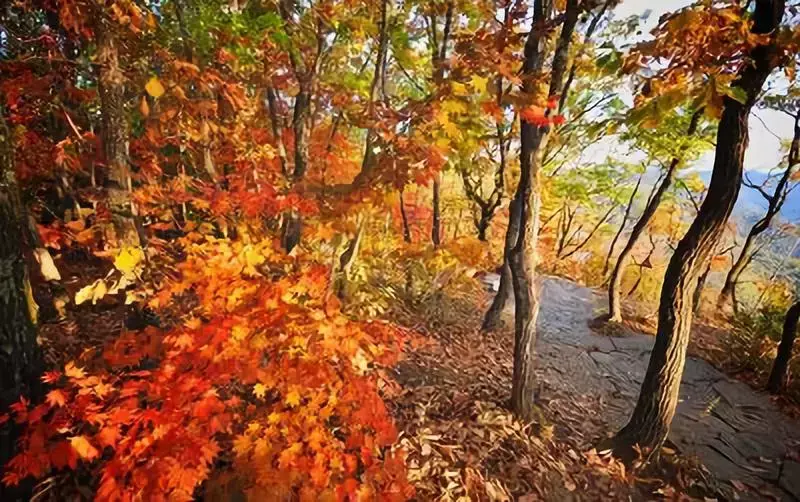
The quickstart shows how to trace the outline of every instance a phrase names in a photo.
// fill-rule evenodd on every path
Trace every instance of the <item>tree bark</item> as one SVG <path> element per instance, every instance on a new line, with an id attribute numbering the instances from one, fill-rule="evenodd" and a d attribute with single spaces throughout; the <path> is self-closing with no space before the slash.
<path id="1" fill-rule="evenodd" d="M 511 406 L 515 414 L 525 420 L 535 419 L 534 407 L 535 389 L 534 360 L 537 318 L 539 306 L 538 293 L 535 281 L 540 204 L 539 173 L 550 131 L 550 127 L 540 127 L 521 118 L 520 180 L 515 194 L 520 216 L 519 233 L 508 257 L 515 299 L 515 338 Z M 547 19 L 541 0 L 534 2 L 534 13 L 531 31 L 525 44 L 522 74 L 524 91 L 532 97 L 538 96 L 534 80 L 542 70 L 545 38 L 540 28 Z M 555 97 L 561 94 L 572 36 L 578 20 L 579 0 L 567 0 L 563 23 L 552 61 L 549 92 L 548 97 Z"/>
<path id="2" fill-rule="evenodd" d="M 622 278 L 627 261 L 636 245 L 656 212 L 666 191 L 672 184 L 676 170 L 681 161 L 681 157 L 675 157 L 671 161 L 666 173 L 660 185 L 648 202 L 642 214 L 635 224 L 627 241 L 621 252 L 613 269 L 609 284 L 608 294 L 609 310 L 608 317 L 610 321 L 618 322 L 622 320 L 621 298 L 622 294 L 621 288 Z M 702 110 L 697 110 L 692 117 L 687 133 L 688 137 L 693 135 L 696 131 Z"/>
<path id="3" fill-rule="evenodd" d="M 740 252 L 726 276 L 725 281 L 718 300 L 718 305 L 724 308 L 732 305 L 736 307 L 734 300 L 736 286 L 742 274 L 754 257 L 755 251 L 754 246 L 756 238 L 768 229 L 775 217 L 780 211 L 786 199 L 788 192 L 788 185 L 794 168 L 798 161 L 798 155 L 800 151 L 800 112 L 795 118 L 793 138 L 787 160 L 788 164 L 775 187 L 773 194 L 765 194 L 763 189 L 758 188 L 768 203 L 766 214 L 750 229 Z"/>
<path id="4" fill-rule="evenodd" d="M 128 153 L 129 130 L 125 105 L 125 96 L 124 77 L 119 62 L 118 42 L 113 33 L 113 29 L 106 24 L 110 23 L 103 13 L 96 13 L 99 17 L 96 30 L 99 69 L 98 84 L 101 107 L 103 149 L 107 168 L 107 175 L 104 185 L 106 189 L 108 206 L 112 215 L 113 231 L 109 236 L 116 241 L 115 246 L 140 246 L 140 240 L 135 220 L 135 213 L 130 194 L 131 186 Z"/>
<path id="5" fill-rule="evenodd" d="M 433 185 L 433 197 L 432 208 L 433 214 L 432 221 L 431 240 L 435 249 L 441 245 L 441 220 L 440 197 L 440 179 L 438 175 L 434 178 Z"/>
<path id="6" fill-rule="evenodd" d="M 800 302 L 796 302 L 788 309 L 783 326 L 781 341 L 779 345 L 777 354 L 770 374 L 768 380 L 767 389 L 770 393 L 777 394 L 781 392 L 786 384 L 788 371 L 788 366 L 791 359 L 792 348 L 796 337 L 798 320 L 800 319 Z"/>
<path id="7" fill-rule="evenodd" d="M 405 208 L 404 199 L 404 192 L 401 188 L 400 192 L 399 203 L 402 222 L 403 236 L 405 243 L 411 243 L 412 241 L 411 232 L 408 219 L 407 213 Z"/>
<path id="8" fill-rule="evenodd" d="M 677 405 L 693 313 L 692 297 L 700 275 L 724 231 L 725 224 L 736 202 L 742 178 L 743 161 L 748 142 L 748 117 L 765 81 L 776 65 L 776 44 L 774 34 L 769 43 L 755 47 L 749 54 L 751 63 L 742 67 L 733 85 L 741 88 L 745 93 L 745 102 L 741 103 L 729 97 L 724 98 L 723 110 L 717 134 L 715 161 L 708 192 L 695 220 L 679 243 L 666 270 L 659 308 L 659 319 L 655 343 L 635 408 L 628 422 L 609 443 L 616 456 L 629 462 L 636 458 L 636 444 L 645 452 L 645 461 L 649 460 L 667 438 Z M 752 31 L 763 35 L 774 31 L 781 21 L 785 6 L 784 0 L 757 0 Z"/>
<path id="9" fill-rule="evenodd" d="M 509 226 L 507 230 L 504 245 L 504 259 L 501 268 L 501 277 L 497 292 L 485 316 L 482 326 L 483 331 L 494 331 L 500 323 L 502 313 L 510 298 L 513 291 L 512 284 L 512 276 L 510 266 L 507 258 L 511 250 L 514 246 L 519 232 L 519 223 L 520 219 L 519 206 L 515 200 L 512 200 L 509 208 Z"/>
<path id="10" fill-rule="evenodd" d="M 292 120 L 292 128 L 294 135 L 294 165 L 291 177 L 291 183 L 295 184 L 303 180 L 308 167 L 310 132 L 309 124 L 311 116 L 312 93 L 317 72 L 321 60 L 324 37 L 321 24 L 318 23 L 316 36 L 318 42 L 317 53 L 312 64 L 308 64 L 303 60 L 302 53 L 295 47 L 288 47 L 289 58 L 298 86 L 298 91 L 295 97 Z M 282 245 L 288 254 L 300 243 L 302 234 L 302 217 L 297 211 L 292 210 L 284 213 L 281 235 Z M 297 6 L 295 0 L 281 0 L 278 5 L 285 29 L 291 38 L 295 31 L 294 26 L 293 14 Z"/>
<path id="11" fill-rule="evenodd" d="M 0 231 L 4 237 L 0 242 L 0 410 L 5 411 L 23 395 L 32 400 L 39 399 L 42 389 L 39 376 L 43 368 L 42 354 L 36 339 L 36 331 L 33 320 L 35 309 L 32 299 L 24 254 L 29 235 L 27 228 L 27 217 L 19 195 L 14 164 L 13 140 L 0 107 Z M 12 420 L 0 426 L 0 465 L 4 465 L 14 455 L 19 428 Z M 10 488 L 0 485 L 0 500 L 24 500 L 24 489 Z"/>

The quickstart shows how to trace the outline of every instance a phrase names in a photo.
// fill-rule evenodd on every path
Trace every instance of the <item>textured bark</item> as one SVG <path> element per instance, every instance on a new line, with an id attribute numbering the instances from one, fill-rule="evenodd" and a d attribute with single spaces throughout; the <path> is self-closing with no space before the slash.
<path id="1" fill-rule="evenodd" d="M 452 1 L 447 3 L 447 7 L 442 34 L 441 43 L 438 40 L 436 16 L 431 14 L 430 24 L 431 30 L 433 73 L 434 84 L 438 86 L 444 78 L 445 68 L 444 62 L 446 58 L 447 50 L 451 32 L 452 22 L 454 14 L 454 4 Z M 437 174 L 433 182 L 432 223 L 431 238 L 434 248 L 438 248 L 441 243 L 441 221 L 440 192 L 441 184 L 440 175 Z"/>
<path id="2" fill-rule="evenodd" d="M 403 237 L 405 242 L 410 243 L 412 242 L 411 233 L 407 213 L 405 208 L 404 199 L 404 194 L 403 190 L 400 190 L 399 205 L 400 203 L 400 210 L 402 221 Z"/>
<path id="3" fill-rule="evenodd" d="M 501 269 L 501 277 L 497 292 L 485 316 L 482 326 L 483 331 L 494 331 L 500 323 L 502 313 L 511 297 L 513 291 L 511 270 L 507 258 L 511 250 L 514 246 L 519 232 L 519 223 L 520 219 L 519 206 L 514 199 L 512 200 L 509 209 L 509 226 L 507 230 L 504 245 L 504 259 Z"/>
<path id="4" fill-rule="evenodd" d="M 4 237 L 0 242 L 0 410 L 7 410 L 9 405 L 19 400 L 22 395 L 34 400 L 40 397 L 41 387 L 39 376 L 43 368 L 42 355 L 36 339 L 36 332 L 33 320 L 34 308 L 32 304 L 24 255 L 24 247 L 29 238 L 26 213 L 20 199 L 14 171 L 14 156 L 11 133 L 5 122 L 0 108 L 0 232 Z M 15 441 L 19 431 L 12 420 L 0 426 L 0 465 L 4 465 L 14 455 Z M 0 485 L 0 500 L 24 500 L 24 490 L 13 489 Z"/>
<path id="5" fill-rule="evenodd" d="M 274 88 L 268 87 L 266 91 L 268 109 L 273 137 L 277 147 L 278 155 L 283 175 L 289 177 L 289 163 L 285 145 L 283 138 L 283 130 L 284 128 L 283 119 L 278 108 L 278 99 Z"/>
<path id="6" fill-rule="evenodd" d="M 128 153 L 129 129 L 125 107 L 125 95 L 124 78 L 119 62 L 119 50 L 117 41 L 107 19 L 100 13 L 96 29 L 98 49 L 98 57 L 99 69 L 98 82 L 103 128 L 102 135 L 107 174 L 104 185 L 108 195 L 108 204 L 111 212 L 114 232 L 112 238 L 118 241 L 118 245 L 139 245 L 140 241 L 130 194 L 131 186 Z"/>
<path id="7" fill-rule="evenodd" d="M 621 299 L 622 294 L 621 289 L 622 277 L 628 260 L 633 250 L 655 214 L 667 190 L 672 184 L 675 172 L 681 161 L 680 157 L 675 157 L 671 161 L 669 166 L 660 185 L 648 202 L 642 214 L 635 224 L 627 241 L 618 257 L 610 278 L 608 292 L 609 312 L 608 316 L 611 321 L 618 322 L 622 320 Z M 698 110 L 694 113 L 687 131 L 688 136 L 693 135 L 696 131 L 702 111 Z"/>
<path id="8" fill-rule="evenodd" d="M 788 186 L 800 153 L 800 112 L 795 117 L 793 137 L 787 160 L 788 165 L 781 175 L 772 194 L 766 194 L 760 187 L 759 190 L 767 201 L 768 205 L 765 215 L 751 227 L 740 252 L 726 276 L 718 301 L 720 307 L 736 306 L 734 299 L 736 286 L 742 274 L 752 260 L 755 254 L 755 242 L 757 237 L 769 229 L 775 217 L 780 211 L 788 194 Z"/>
<path id="9" fill-rule="evenodd" d="M 771 393 L 776 394 L 782 391 L 786 383 L 789 363 L 791 359 L 792 348 L 796 337 L 798 320 L 800 319 L 800 302 L 796 302 L 788 309 L 783 326 L 781 341 L 779 345 L 777 354 L 770 374 L 768 379 L 767 390 Z"/>
<path id="10" fill-rule="evenodd" d="M 725 224 L 736 202 L 742 178 L 744 154 L 748 143 L 748 120 L 750 111 L 775 64 L 775 42 L 773 38 L 769 44 L 755 47 L 749 54 L 752 64 L 743 66 L 734 84 L 745 92 L 746 98 L 744 104 L 726 96 L 717 135 L 715 161 L 708 192 L 695 220 L 679 243 L 666 270 L 658 312 L 659 316 L 656 339 L 635 408 L 628 422 L 609 443 L 610 447 L 618 457 L 629 462 L 636 457 L 635 446 L 639 446 L 645 453 L 645 461 L 652 457 L 667 438 L 677 405 L 693 313 L 692 299 L 698 280 L 724 230 Z M 753 31 L 757 33 L 770 33 L 779 25 L 784 9 L 784 0 L 757 0 Z"/>
<path id="11" fill-rule="evenodd" d="M 520 216 L 519 233 L 507 259 L 511 271 L 515 302 L 515 338 L 511 405 L 514 413 L 525 420 L 532 420 L 534 416 L 535 383 L 534 366 L 536 327 L 539 305 L 535 276 L 540 205 L 539 176 L 550 128 L 537 126 L 521 119 L 520 180 L 515 194 Z M 532 28 L 525 45 L 522 73 L 524 92 L 536 97 L 534 78 L 542 71 L 545 37 L 539 26 L 547 20 L 541 0 L 534 2 L 534 12 Z M 578 0 L 567 0 L 561 32 L 557 42 L 551 66 L 549 96 L 561 95 L 572 36 L 578 20 L 579 4 Z"/>
<path id="12" fill-rule="evenodd" d="M 295 97 L 292 118 L 292 128 L 294 135 L 294 165 L 290 179 L 293 184 L 302 181 L 308 168 L 310 129 L 312 94 L 315 79 L 322 60 L 321 55 L 325 37 L 322 31 L 322 24 L 317 25 L 317 51 L 312 64 L 306 64 L 300 50 L 296 47 L 288 47 L 289 58 L 298 86 L 298 91 Z M 281 234 L 282 244 L 287 253 L 300 243 L 302 234 L 302 217 L 295 211 L 284 213 Z M 291 39 L 295 31 L 295 24 L 293 16 L 297 7 L 295 0 L 281 0 L 278 4 L 279 10 L 284 22 L 284 28 Z"/>
<path id="13" fill-rule="evenodd" d="M 431 240 L 435 249 L 441 245 L 441 220 L 440 197 L 440 179 L 437 175 L 433 182 L 433 193 L 432 210 L 433 214 L 432 219 Z"/>

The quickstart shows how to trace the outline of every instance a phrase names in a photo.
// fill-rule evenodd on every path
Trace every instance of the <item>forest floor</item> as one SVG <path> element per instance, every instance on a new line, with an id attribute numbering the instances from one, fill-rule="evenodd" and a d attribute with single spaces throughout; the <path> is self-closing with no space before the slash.
<path id="1" fill-rule="evenodd" d="M 604 294 L 560 278 L 549 277 L 543 280 L 537 346 L 538 397 L 542 419 L 526 428 L 507 413 L 513 349 L 513 310 L 507 312 L 506 328 L 492 335 L 478 332 L 484 306 L 476 298 L 432 298 L 425 302 L 426 315 L 408 313 L 404 322 L 426 334 L 432 341 L 414 352 L 395 370 L 402 389 L 390 402 L 403 434 L 419 499 L 456 500 L 463 495 L 473 500 L 643 500 L 661 496 L 671 499 L 678 493 L 732 500 L 800 500 L 800 422 L 783 414 L 767 396 L 724 374 L 700 358 L 687 358 L 678 411 L 659 467 L 631 476 L 619 465 L 591 449 L 594 444 L 623 425 L 634 406 L 654 338 L 628 330 L 608 336 L 590 329 L 591 320 L 604 310 Z"/>
<path id="2" fill-rule="evenodd" d="M 696 499 L 761 500 L 800 500 L 800 422 L 783 414 L 769 398 L 693 356 L 687 360 L 680 404 L 669 441 L 657 466 L 633 475 L 608 456 L 596 453 L 592 447 L 623 424 L 634 405 L 654 337 L 626 328 L 607 336 L 590 328 L 591 321 L 605 309 L 603 293 L 560 278 L 548 277 L 543 280 L 537 346 L 539 420 L 532 424 L 516 422 L 508 411 L 513 351 L 513 308 L 506 310 L 504 327 L 496 333 L 482 334 L 479 329 L 489 297 L 485 293 L 437 290 L 395 312 L 394 320 L 423 334 L 424 344 L 412 350 L 393 371 L 397 384 L 386 387 L 387 400 L 401 431 L 401 442 L 408 454 L 409 475 L 416 488 L 418 500 L 534 501 L 679 499 L 678 494 L 689 494 Z M 115 339 L 123 325 L 135 320 L 131 330 L 148 321 L 131 317 L 129 307 L 110 300 L 99 305 L 70 308 L 62 321 L 42 325 L 40 334 L 49 364 L 57 366 L 74 359 L 87 365 L 108 341 Z M 66 270 L 64 285 L 69 297 L 87 281 L 86 263 L 80 268 Z"/>

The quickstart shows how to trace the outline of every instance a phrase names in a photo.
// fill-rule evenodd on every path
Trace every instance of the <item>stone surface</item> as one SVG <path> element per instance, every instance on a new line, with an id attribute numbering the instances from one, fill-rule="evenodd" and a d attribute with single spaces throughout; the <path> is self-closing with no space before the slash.
<path id="1" fill-rule="evenodd" d="M 779 491 L 784 500 L 800 500 L 800 464 L 788 459 L 791 452 L 797 452 L 800 444 L 800 423 L 782 414 L 766 395 L 728 377 L 703 360 L 688 357 L 683 377 L 680 401 L 669 439 L 684 453 L 695 456 L 730 490 L 734 484 L 744 483 L 756 488 L 767 486 L 774 492 Z M 609 428 L 615 428 L 624 424 L 635 403 L 653 343 L 653 337 L 639 334 L 621 337 L 609 337 L 596 334 L 589 327 L 589 322 L 605 309 L 603 296 L 590 289 L 560 278 L 546 278 L 542 283 L 540 316 L 538 320 L 539 336 L 537 343 L 539 368 L 553 384 L 565 391 L 602 396 L 607 409 Z"/>

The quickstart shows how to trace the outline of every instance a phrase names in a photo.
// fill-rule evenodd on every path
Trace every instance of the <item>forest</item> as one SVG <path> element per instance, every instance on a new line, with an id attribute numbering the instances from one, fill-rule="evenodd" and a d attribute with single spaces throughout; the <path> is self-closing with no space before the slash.
<path id="1" fill-rule="evenodd" d="M 800 53 L 800 2 L 790 0 L 62 0 L 5 0 L 0 12 L 0 501 L 363 501 L 800 500 L 800 348 L 794 348 L 800 308 L 800 116 L 796 66 Z"/>

